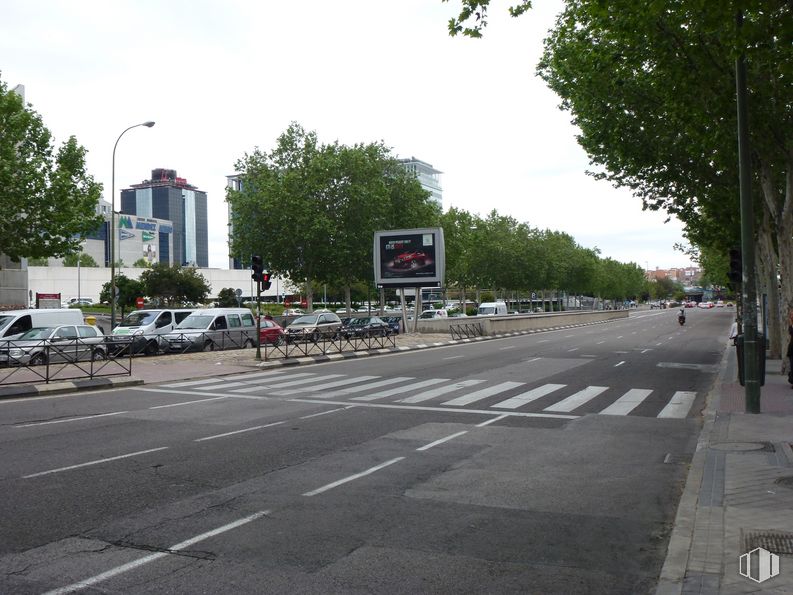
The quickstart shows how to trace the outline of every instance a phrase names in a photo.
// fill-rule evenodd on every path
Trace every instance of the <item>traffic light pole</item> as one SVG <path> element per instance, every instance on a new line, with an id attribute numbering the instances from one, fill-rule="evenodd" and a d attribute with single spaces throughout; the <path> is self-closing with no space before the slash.
<path id="1" fill-rule="evenodd" d="M 257 281 L 257 309 L 256 342 L 256 361 L 261 361 L 261 337 L 260 333 L 261 325 L 261 303 L 260 299 L 261 295 L 261 281 Z"/>
<path id="2" fill-rule="evenodd" d="M 740 196 L 742 265 L 743 270 L 741 287 L 743 312 L 743 317 L 745 388 L 745 413 L 760 413 L 760 384 L 758 363 L 757 326 L 757 300 L 754 270 L 754 218 L 751 191 L 750 159 L 747 114 L 747 92 L 745 59 L 743 53 L 736 59 L 736 83 L 738 138 Z M 738 28 L 742 23 L 742 13 L 738 14 Z"/>

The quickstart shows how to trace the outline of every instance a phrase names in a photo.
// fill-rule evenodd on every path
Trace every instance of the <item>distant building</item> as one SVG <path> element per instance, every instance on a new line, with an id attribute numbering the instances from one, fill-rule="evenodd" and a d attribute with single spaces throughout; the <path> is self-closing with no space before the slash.
<path id="1" fill-rule="evenodd" d="M 440 182 L 440 177 L 441 171 L 437 170 L 427 163 L 417 159 L 415 157 L 398 159 L 406 170 L 414 174 L 424 189 L 430 192 L 431 198 L 439 207 L 443 208 L 442 199 L 442 188 Z"/>
<path id="2" fill-rule="evenodd" d="M 177 177 L 175 170 L 159 168 L 152 170 L 151 179 L 121 191 L 121 214 L 118 219 L 119 231 L 122 231 L 121 215 L 137 215 L 136 225 L 142 221 L 143 226 L 148 225 L 148 230 L 157 236 L 152 242 L 159 247 L 157 262 L 169 262 L 175 264 L 208 267 L 208 225 L 207 194 L 188 183 L 186 179 Z M 163 229 L 157 220 L 171 221 L 170 228 Z M 122 256 L 124 251 L 120 248 Z"/>
<path id="3" fill-rule="evenodd" d="M 702 276 L 702 272 L 700 268 L 696 267 L 685 267 L 683 268 L 659 269 L 645 271 L 645 278 L 649 281 L 668 278 L 685 286 L 692 286 L 698 284 Z"/>
<path id="4" fill-rule="evenodd" d="M 232 209 L 230 203 L 227 203 L 228 213 L 228 231 L 229 255 L 229 270 L 237 270 L 245 268 L 240 260 L 231 255 L 231 239 L 233 235 Z M 227 188 L 238 192 L 241 188 L 241 181 L 238 174 L 235 174 L 226 176 L 227 180 Z"/>

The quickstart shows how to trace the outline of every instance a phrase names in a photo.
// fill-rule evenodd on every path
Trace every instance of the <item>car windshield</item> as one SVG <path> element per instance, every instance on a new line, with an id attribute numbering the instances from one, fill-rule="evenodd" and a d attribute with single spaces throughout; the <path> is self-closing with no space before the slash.
<path id="1" fill-rule="evenodd" d="M 117 326 L 127 327 L 138 326 L 142 326 L 150 324 L 155 320 L 159 312 L 134 312 L 126 316 L 122 322 Z"/>
<path id="2" fill-rule="evenodd" d="M 290 326 L 301 325 L 317 325 L 318 316 L 312 315 L 304 315 L 306 316 L 301 316 L 297 318 L 292 322 Z"/>
<path id="3" fill-rule="evenodd" d="M 4 329 L 7 326 L 14 320 L 14 317 L 10 316 L 0 316 L 0 330 Z"/>
<path id="4" fill-rule="evenodd" d="M 214 319 L 214 317 L 210 315 L 190 315 L 177 325 L 176 329 L 207 329 Z"/>
<path id="5" fill-rule="evenodd" d="M 423 313 L 422 313 L 419 318 L 424 319 L 431 319 L 435 317 L 435 311 L 427 311 Z"/>
<path id="6" fill-rule="evenodd" d="M 495 314 L 495 307 L 480 307 L 478 311 L 479 315 L 484 315 Z"/>
<path id="7" fill-rule="evenodd" d="M 36 327 L 29 330 L 20 336 L 18 340 L 38 340 L 47 339 L 51 336 L 55 329 L 55 327 Z"/>
<path id="8" fill-rule="evenodd" d="M 370 319 L 368 318 L 352 318 L 347 324 L 347 326 L 363 326 L 367 324 L 368 323 Z"/>

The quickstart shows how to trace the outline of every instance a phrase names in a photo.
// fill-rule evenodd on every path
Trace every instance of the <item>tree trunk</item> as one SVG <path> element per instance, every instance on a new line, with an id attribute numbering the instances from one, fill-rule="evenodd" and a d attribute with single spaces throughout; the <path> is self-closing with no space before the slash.
<path id="1" fill-rule="evenodd" d="M 768 335 L 766 344 L 770 351 L 769 355 L 771 359 L 779 359 L 783 350 L 780 320 L 780 303 L 776 277 L 776 268 L 777 256 L 774 250 L 770 217 L 768 210 L 764 208 L 762 222 L 758 233 L 756 257 L 758 276 L 757 274 L 758 296 L 766 295 L 768 300 L 767 318 L 765 322 L 768 330 Z"/>
<path id="2" fill-rule="evenodd" d="M 306 299 L 307 309 L 306 307 L 307 312 L 313 312 L 313 286 L 310 279 L 307 279 L 305 284 L 306 294 Z"/>
<path id="3" fill-rule="evenodd" d="M 345 301 L 345 305 L 347 309 L 347 316 L 351 316 L 351 289 L 349 285 L 346 285 L 344 289 Z"/>

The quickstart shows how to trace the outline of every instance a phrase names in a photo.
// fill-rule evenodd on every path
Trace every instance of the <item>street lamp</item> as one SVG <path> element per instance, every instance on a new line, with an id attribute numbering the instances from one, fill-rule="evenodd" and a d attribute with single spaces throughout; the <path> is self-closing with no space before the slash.
<path id="1" fill-rule="evenodd" d="M 151 128 L 156 123 L 153 121 L 149 121 L 131 126 L 123 131 L 117 139 L 114 145 L 112 160 L 111 204 L 111 222 L 110 229 L 111 233 L 110 237 L 111 249 L 110 247 L 111 269 L 111 319 L 110 324 L 111 332 L 115 325 L 115 311 L 116 295 L 115 272 L 115 175 L 115 154 L 118 143 L 123 135 L 131 129 L 141 126 Z"/>

